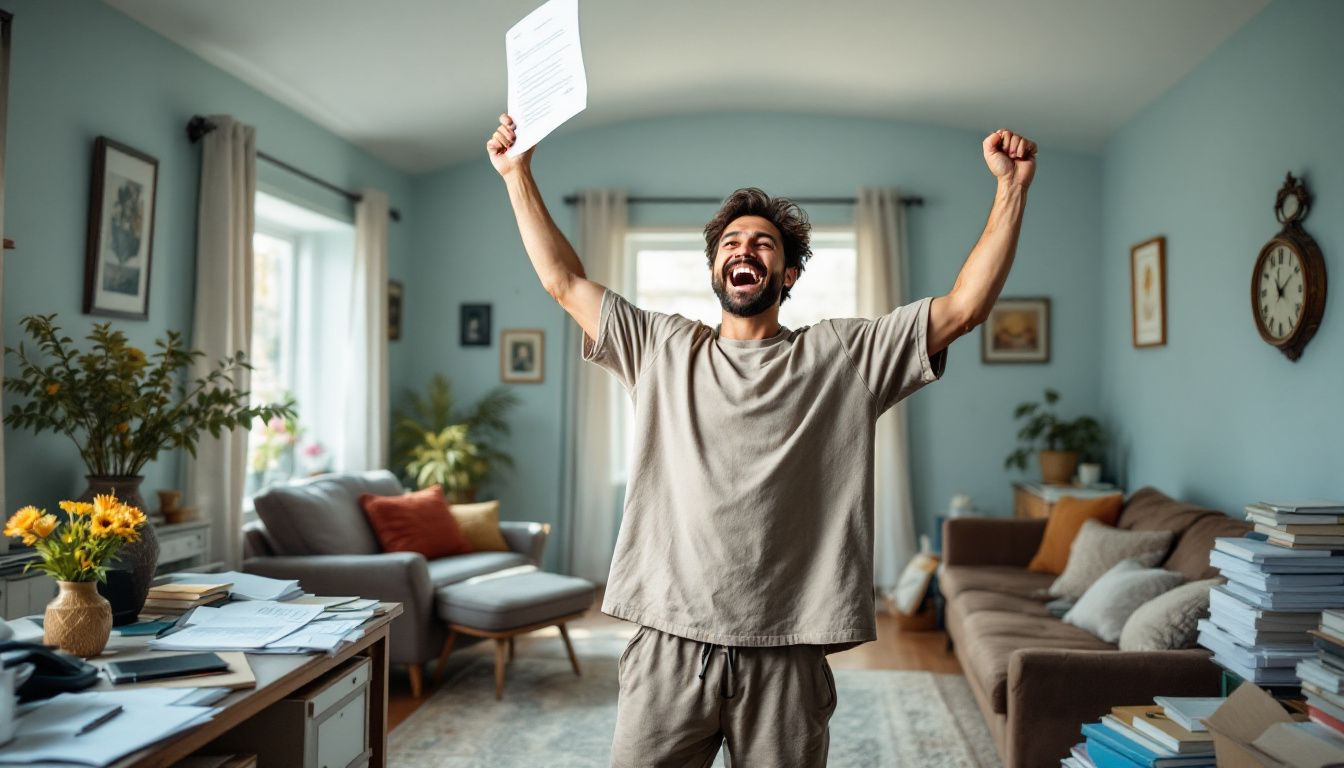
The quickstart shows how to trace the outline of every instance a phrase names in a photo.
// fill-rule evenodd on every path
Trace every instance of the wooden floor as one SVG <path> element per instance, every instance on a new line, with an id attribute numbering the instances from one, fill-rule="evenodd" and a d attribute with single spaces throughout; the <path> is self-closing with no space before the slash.
<path id="1" fill-rule="evenodd" d="M 920 670 L 943 673 L 961 674 L 962 670 L 954 654 L 947 649 L 947 635 L 942 631 L 904 632 L 899 630 L 895 619 L 891 615 L 878 613 L 878 639 L 846 651 L 830 655 L 828 659 L 833 668 L 868 669 Z M 414 711 L 424 699 L 411 698 L 409 680 L 406 670 L 394 668 L 389 680 L 388 729 L 394 728 Z M 591 628 L 628 623 L 600 613 L 601 595 L 600 590 L 593 606 L 585 617 L 568 625 L 572 628 Z M 433 663 L 426 666 L 424 698 L 432 695 L 436 688 L 432 681 Z M 536 636 L 559 635 L 555 628 L 535 632 Z"/>

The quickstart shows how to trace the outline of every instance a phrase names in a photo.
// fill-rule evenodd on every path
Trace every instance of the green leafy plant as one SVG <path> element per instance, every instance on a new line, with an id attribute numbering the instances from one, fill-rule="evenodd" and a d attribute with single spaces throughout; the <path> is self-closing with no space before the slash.
<path id="1" fill-rule="evenodd" d="M 1039 450 L 1057 450 L 1075 452 L 1084 458 L 1097 456 L 1104 439 L 1104 434 L 1099 423 L 1091 417 L 1083 416 L 1073 420 L 1060 419 L 1052 409 L 1061 397 L 1055 390 L 1047 388 L 1044 392 L 1043 402 L 1024 402 L 1015 407 L 1014 420 L 1026 420 L 1016 435 L 1020 444 L 1005 460 L 1005 468 L 1014 468 L 1025 470 L 1030 457 Z"/>
<path id="2" fill-rule="evenodd" d="M 124 332 L 112 330 L 109 323 L 96 323 L 86 338 L 91 348 L 80 352 L 70 337 L 62 335 L 54 314 L 25 316 L 19 322 L 37 347 L 32 352 L 22 344 L 4 351 L 18 362 L 18 375 L 5 379 L 4 388 L 28 399 L 11 407 L 3 421 L 13 427 L 64 434 L 74 442 L 91 476 L 134 476 L 163 450 L 184 448 L 194 456 L 203 432 L 217 438 L 223 433 L 250 425 L 254 419 L 294 418 L 293 404 L 250 405 L 248 392 L 236 388 L 233 373 L 248 366 L 243 352 L 223 359 L 204 376 L 187 382 L 184 372 L 205 353 L 186 349 L 180 334 L 168 330 L 167 338 L 156 341 L 157 351 L 149 356 L 128 342 Z"/>
<path id="3" fill-rule="evenodd" d="M 451 501 L 462 501 L 490 479 L 499 467 L 513 467 L 513 459 L 498 447 L 500 440 L 510 434 L 506 415 L 521 402 L 512 391 L 503 387 L 494 388 L 472 407 L 457 409 L 451 383 L 441 375 L 434 375 L 425 394 L 406 392 L 406 407 L 395 414 L 393 434 L 394 462 L 403 469 L 405 480 L 419 489 L 440 484 Z"/>

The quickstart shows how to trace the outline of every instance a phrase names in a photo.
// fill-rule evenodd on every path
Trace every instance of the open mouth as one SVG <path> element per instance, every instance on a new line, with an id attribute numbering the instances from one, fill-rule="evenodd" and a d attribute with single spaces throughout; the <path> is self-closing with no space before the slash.
<path id="1" fill-rule="evenodd" d="M 753 264 L 743 261 L 731 265 L 727 271 L 728 282 L 735 287 L 744 287 L 757 285 L 764 279 L 763 271 Z"/>

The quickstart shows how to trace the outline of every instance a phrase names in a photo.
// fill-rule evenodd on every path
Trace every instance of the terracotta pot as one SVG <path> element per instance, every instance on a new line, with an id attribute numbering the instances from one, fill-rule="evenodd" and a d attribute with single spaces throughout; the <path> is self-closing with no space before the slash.
<path id="1" fill-rule="evenodd" d="M 1042 479 L 1043 484 L 1068 484 L 1073 476 L 1078 462 L 1078 454 L 1074 452 L 1064 451 L 1042 450 L 1039 453 L 1039 462 L 1041 467 Z"/>
<path id="2" fill-rule="evenodd" d="M 111 602 L 114 626 L 121 626 L 135 622 L 143 606 L 156 570 L 159 547 L 153 525 L 147 521 L 142 528 L 138 542 L 121 545 L 107 573 L 107 583 L 99 586 L 99 592 Z M 137 507 L 148 515 L 147 508 L 139 490 L 143 476 L 100 476 L 88 475 L 89 487 L 78 500 L 91 502 L 96 494 L 114 493 L 118 500 Z"/>
<path id="3" fill-rule="evenodd" d="M 109 640 L 112 625 L 112 610 L 109 602 L 97 592 L 97 581 L 80 582 L 59 581 L 59 594 L 46 608 L 43 621 L 44 643 L 57 646 L 63 651 L 86 658 L 100 655 Z"/>

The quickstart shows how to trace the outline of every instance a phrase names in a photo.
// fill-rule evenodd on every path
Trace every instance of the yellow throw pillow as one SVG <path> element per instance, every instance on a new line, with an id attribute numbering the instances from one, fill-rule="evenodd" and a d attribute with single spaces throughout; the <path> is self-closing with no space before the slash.
<path id="1" fill-rule="evenodd" d="M 1067 566 L 1072 543 L 1086 521 L 1092 519 L 1109 526 L 1114 526 L 1119 516 L 1124 496 L 1117 494 L 1085 499 L 1068 496 L 1062 497 L 1055 505 L 1049 517 L 1040 547 L 1028 566 L 1028 571 L 1060 575 Z"/>
<path id="2" fill-rule="evenodd" d="M 494 501 L 466 504 L 450 504 L 450 512 L 469 541 L 473 551 L 510 551 L 500 530 L 499 523 L 499 500 Z"/>

